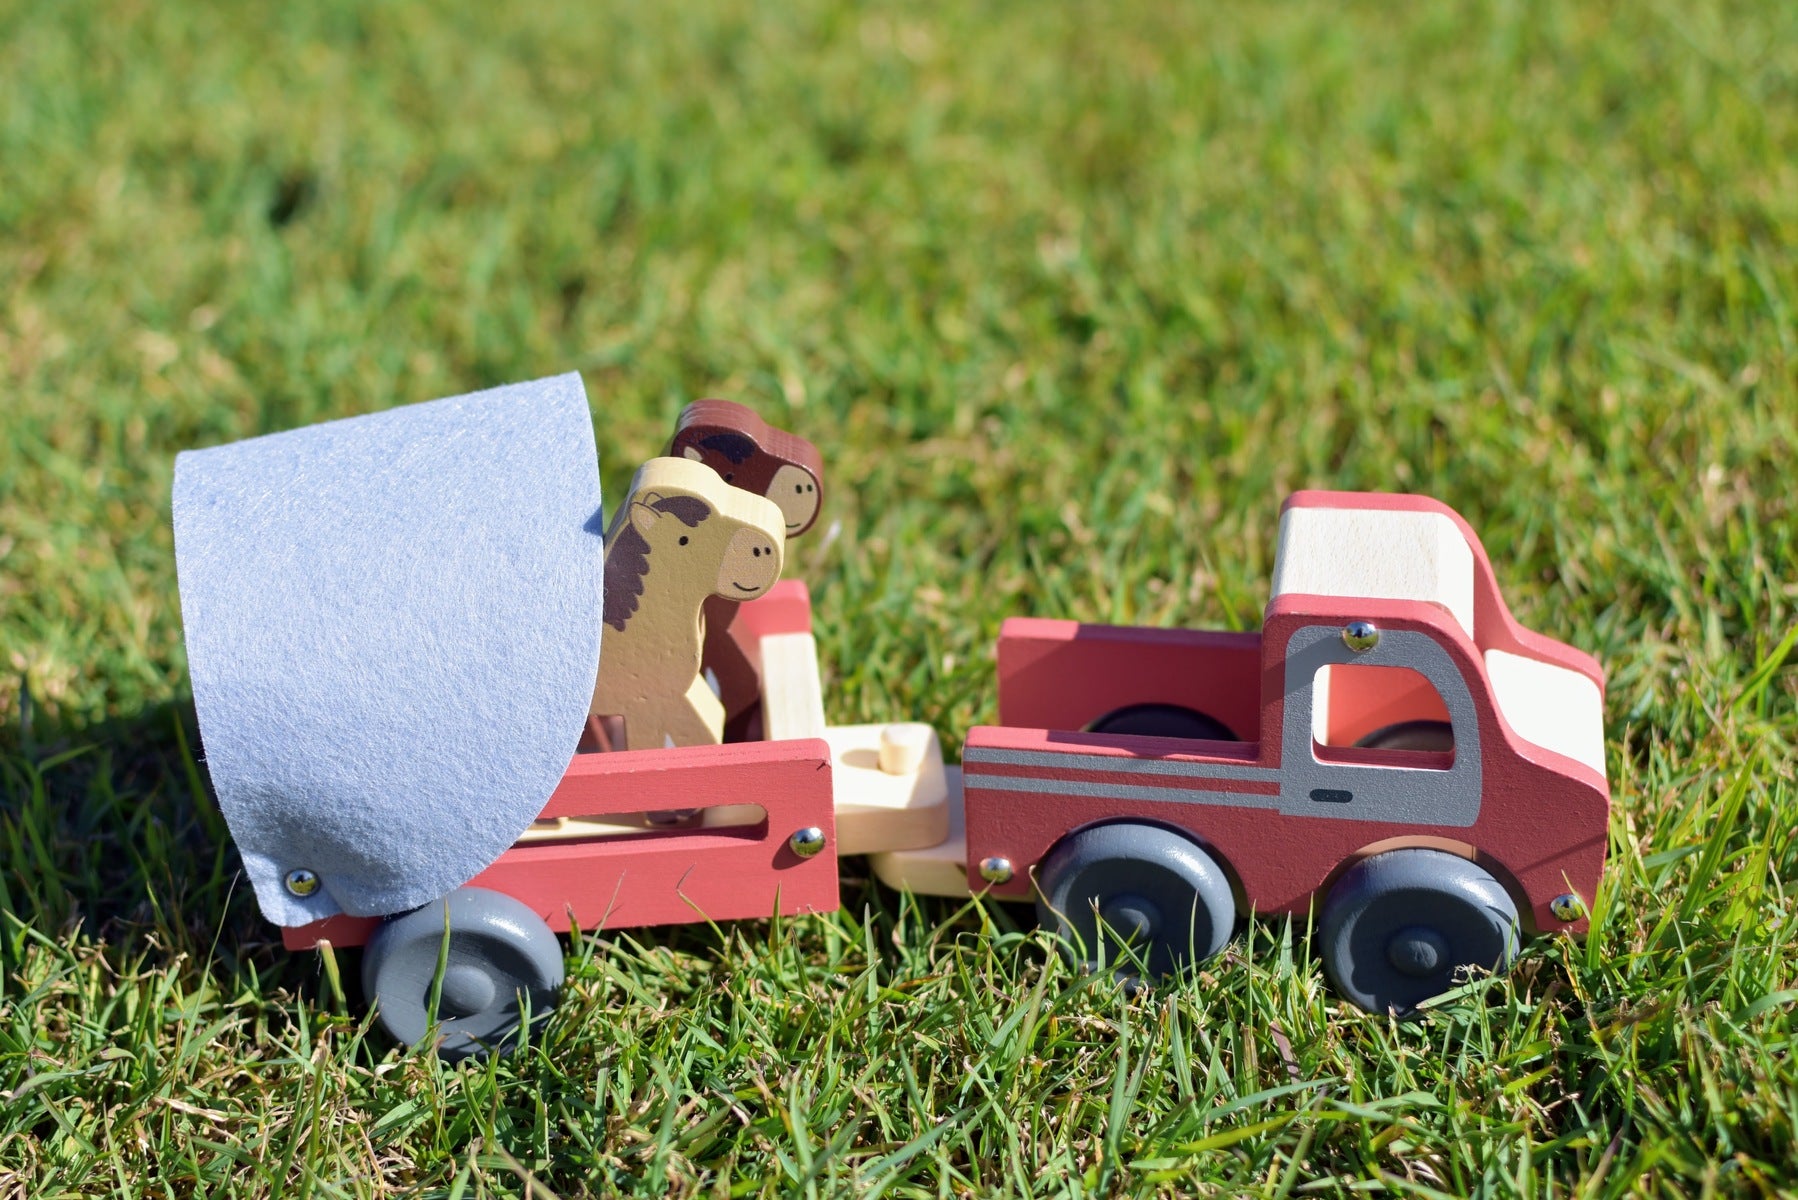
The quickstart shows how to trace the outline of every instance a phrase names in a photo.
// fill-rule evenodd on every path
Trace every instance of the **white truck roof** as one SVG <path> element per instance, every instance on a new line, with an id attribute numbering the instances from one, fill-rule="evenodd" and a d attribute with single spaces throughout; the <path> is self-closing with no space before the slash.
<path id="1" fill-rule="evenodd" d="M 1273 597 L 1290 593 L 1357 598 L 1424 601 L 1437 603 L 1450 613 L 1470 639 L 1474 636 L 1474 555 L 1462 531 L 1453 519 L 1442 512 L 1293 506 L 1282 515 L 1273 576 Z"/>
<path id="2" fill-rule="evenodd" d="M 1454 519 L 1441 511 L 1293 505 L 1282 514 L 1273 578 L 1273 595 L 1296 594 L 1434 602 L 1447 611 L 1470 639 L 1474 639 L 1475 555 L 1466 535 Z M 1598 684 L 1577 671 L 1495 648 L 1482 653 L 1495 703 L 1514 733 L 1525 740 L 1605 773 L 1602 696 Z"/>

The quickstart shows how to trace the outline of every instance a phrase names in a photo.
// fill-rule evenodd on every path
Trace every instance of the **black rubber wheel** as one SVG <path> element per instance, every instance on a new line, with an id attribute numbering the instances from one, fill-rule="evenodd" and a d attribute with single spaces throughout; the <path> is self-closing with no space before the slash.
<path id="1" fill-rule="evenodd" d="M 411 1046 L 432 1034 L 430 1006 L 447 927 L 448 945 L 437 1006 L 437 1053 L 448 1061 L 510 1050 L 527 1009 L 533 1024 L 552 1013 L 564 973 L 562 949 L 556 936 L 529 906 L 509 896 L 482 888 L 462 888 L 439 901 L 385 921 L 365 948 L 362 972 L 365 994 L 376 1007 L 377 1023 L 398 1042 Z"/>
<path id="2" fill-rule="evenodd" d="M 1161 703 L 1143 703 L 1116 709 L 1092 722 L 1086 728 L 1085 732 L 1192 739 L 1234 741 L 1238 740 L 1231 730 L 1210 716 L 1183 706 Z"/>
<path id="3" fill-rule="evenodd" d="M 1480 866 L 1443 851 L 1411 847 L 1375 855 L 1355 865 L 1330 890 L 1315 937 L 1327 976 L 1339 995 L 1367 1011 L 1411 1016 L 1417 1005 L 1463 982 L 1472 970 L 1502 973 L 1515 960 L 1520 938 L 1517 908 L 1505 888 Z"/>
<path id="4" fill-rule="evenodd" d="M 1110 969 L 1125 977 L 1159 977 L 1215 955 L 1234 932 L 1235 905 L 1228 879 L 1215 859 L 1191 839 L 1157 826 L 1123 823 L 1085 829 L 1064 839 L 1044 861 L 1039 876 L 1038 914 L 1042 926 L 1058 931 L 1074 961 L 1089 969 Z"/>
<path id="5" fill-rule="evenodd" d="M 1452 752 L 1454 748 L 1452 725 L 1447 722 L 1427 719 L 1400 722 L 1380 728 L 1364 736 L 1355 743 L 1355 748 L 1388 750 Z"/>

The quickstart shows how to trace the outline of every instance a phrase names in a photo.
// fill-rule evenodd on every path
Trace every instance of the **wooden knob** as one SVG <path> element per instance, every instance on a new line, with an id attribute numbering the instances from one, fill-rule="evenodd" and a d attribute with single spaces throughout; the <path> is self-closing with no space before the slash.
<path id="1" fill-rule="evenodd" d="M 930 738 L 930 727 L 918 724 L 893 724 L 882 728 L 878 755 L 879 767 L 884 774 L 904 775 L 916 772 L 921 766 Z"/>

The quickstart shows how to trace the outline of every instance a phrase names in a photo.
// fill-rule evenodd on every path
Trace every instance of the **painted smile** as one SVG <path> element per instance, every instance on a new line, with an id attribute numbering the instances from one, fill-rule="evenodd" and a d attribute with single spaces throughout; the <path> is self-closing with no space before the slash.
<path id="1" fill-rule="evenodd" d="M 747 594 L 753 594 L 761 590 L 760 586 L 752 587 L 747 587 L 733 581 L 731 586 L 736 589 Z"/>

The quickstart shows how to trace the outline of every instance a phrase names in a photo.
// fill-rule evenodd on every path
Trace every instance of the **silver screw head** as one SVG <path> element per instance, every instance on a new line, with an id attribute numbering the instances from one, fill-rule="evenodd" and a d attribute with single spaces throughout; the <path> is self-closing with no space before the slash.
<path id="1" fill-rule="evenodd" d="M 826 844 L 826 838 L 822 828 L 811 826 L 796 831 L 789 837 L 789 846 L 793 853 L 802 858 L 812 858 L 823 850 Z"/>
<path id="2" fill-rule="evenodd" d="M 1005 884 L 1013 878 L 1014 872 L 1011 861 L 1003 857 L 994 856 L 984 858 L 979 865 L 979 875 L 988 884 Z"/>
<path id="3" fill-rule="evenodd" d="M 1557 920 L 1571 923 L 1585 915 L 1585 907 L 1580 897 L 1575 894 L 1570 893 L 1559 895 L 1550 901 L 1550 910 Z"/>
<path id="4" fill-rule="evenodd" d="M 285 887 L 292 895 L 303 898 L 314 894 L 320 886 L 320 880 L 314 872 L 305 868 L 296 868 L 287 873 L 284 880 Z"/>
<path id="5" fill-rule="evenodd" d="M 1376 647 L 1380 640 L 1380 631 L 1373 623 L 1365 621 L 1352 621 L 1343 628 L 1341 635 L 1344 646 L 1356 653 L 1363 653 Z"/>

